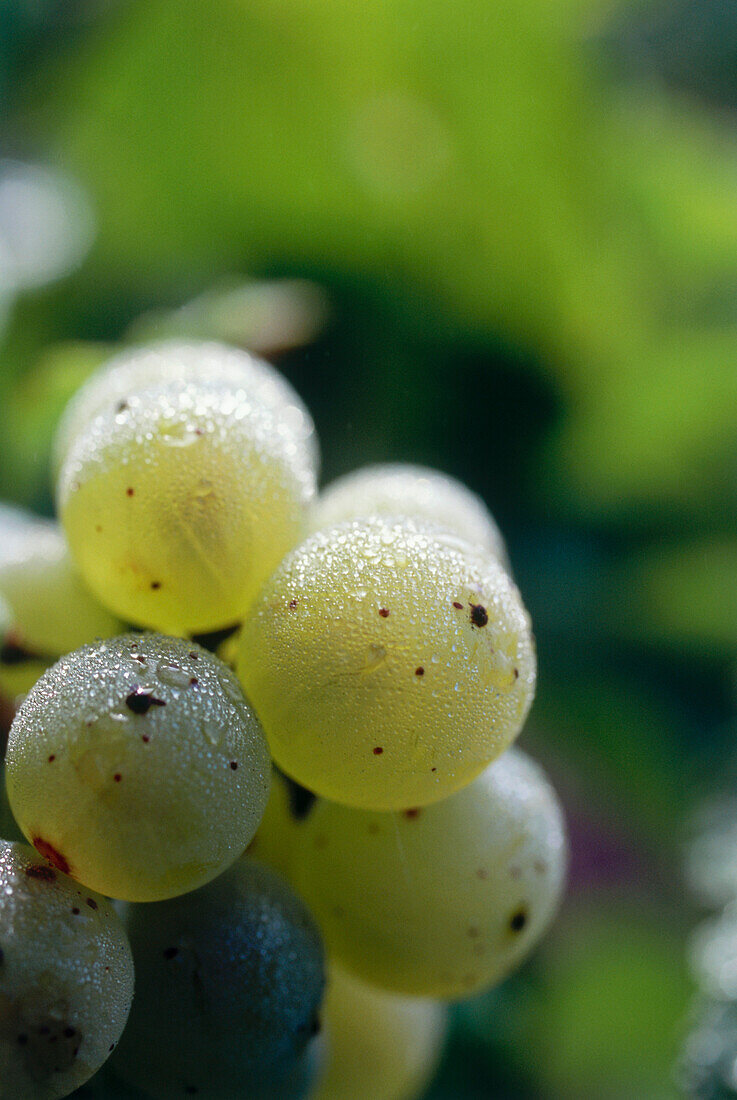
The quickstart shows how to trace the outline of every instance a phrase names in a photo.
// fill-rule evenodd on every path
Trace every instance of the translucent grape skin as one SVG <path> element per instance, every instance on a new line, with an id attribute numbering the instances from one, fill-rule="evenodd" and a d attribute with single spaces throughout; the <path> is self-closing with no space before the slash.
<path id="1" fill-rule="evenodd" d="M 319 467 L 319 448 L 313 420 L 308 410 L 294 389 L 281 374 L 266 361 L 246 351 L 216 341 L 176 340 L 172 339 L 126 349 L 113 357 L 86 382 L 70 401 L 59 424 L 54 443 L 53 468 L 57 475 L 76 438 L 94 418 L 102 413 L 114 413 L 132 395 L 168 383 L 203 383 L 231 390 L 242 390 L 275 413 L 286 428 L 305 451 L 316 474 Z"/>
<path id="2" fill-rule="evenodd" d="M 436 1001 L 414 997 L 402 997 L 384 992 L 357 979 L 332 962 L 329 969 L 329 979 L 324 1011 L 326 1042 L 325 1066 L 311 1100 L 355 1100 L 366 1097 L 376 1100 L 413 1100 L 421 1095 L 433 1074 L 441 1055 L 447 1023 L 447 1007 Z"/>
<path id="3" fill-rule="evenodd" d="M 534 692 L 536 665 L 529 619 L 515 587 L 499 563 L 443 529 L 406 520 L 377 518 L 343 523 L 311 536 L 276 568 L 243 623 L 237 671 L 259 715 L 277 765 L 300 784 L 325 797 L 356 807 L 390 810 L 429 804 L 463 787 L 515 738 L 528 712 Z"/>
<path id="4" fill-rule="evenodd" d="M 241 393 L 203 384 L 178 385 L 173 383 L 129 396 L 118 410 L 101 413 L 82 429 L 69 450 L 60 474 L 57 493 L 59 513 L 74 557 L 88 587 L 117 615 L 137 624 L 177 635 L 211 632 L 236 623 L 274 567 L 303 536 L 307 507 L 314 493 L 314 472 L 288 428 L 265 406 Z"/>
<path id="5" fill-rule="evenodd" d="M 7 789 L 11 806 L 24 835 L 59 868 L 90 887 L 115 898 L 143 901 L 167 898 L 203 885 L 233 862 L 249 843 L 264 811 L 269 792 L 270 762 L 263 734 L 232 673 L 210 653 L 191 642 L 157 635 L 129 634 L 76 651 L 53 666 L 28 694 L 11 727 L 6 758 Z"/>
<path id="6" fill-rule="evenodd" d="M 70 1094 L 104 1063 L 123 1031 L 133 995 L 133 964 L 129 944 L 117 914 L 103 897 L 86 890 L 58 872 L 27 845 L 0 841 L 0 1098 L 4 1100 L 57 1100 Z"/>
<path id="7" fill-rule="evenodd" d="M 317 531 L 343 521 L 374 515 L 394 516 L 405 515 L 417 520 L 431 522 L 448 528 L 472 544 L 491 553 L 508 569 L 508 556 L 501 531 L 481 498 L 456 479 L 430 468 L 408 464 L 378 464 L 361 468 L 339 478 L 323 489 L 313 504 L 310 517 L 310 531 Z"/>
<path id="8" fill-rule="evenodd" d="M 319 799 L 301 825 L 291 867 L 296 887 L 315 913 L 329 949 L 346 968 L 367 982 L 404 994 L 448 998 L 463 997 L 498 982 L 523 958 L 544 932 L 556 910 L 562 891 L 567 856 L 562 814 L 555 794 L 539 768 L 519 750 L 510 749 L 464 790 L 433 806 L 392 814 L 358 811 Z"/>
<path id="9" fill-rule="evenodd" d="M 136 995 L 127 1030 L 112 1065 L 116 1072 L 157 1100 L 197 1093 L 199 1100 L 226 1100 L 238 1098 L 286 1100 L 304 1093 L 310 1066 L 308 1045 L 316 1029 L 325 982 L 322 941 L 308 910 L 282 878 L 269 869 L 243 858 L 210 885 L 183 897 L 153 905 L 125 907 L 124 920 L 129 933 L 138 977 Z"/>

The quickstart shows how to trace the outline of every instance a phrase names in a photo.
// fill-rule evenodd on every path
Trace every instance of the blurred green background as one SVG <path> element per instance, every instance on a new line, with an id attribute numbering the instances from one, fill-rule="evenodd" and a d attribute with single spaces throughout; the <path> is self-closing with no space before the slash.
<path id="1" fill-rule="evenodd" d="M 535 958 L 498 990 L 456 1008 L 453 1034 L 430 1097 L 657 1099 L 678 1095 L 673 1071 L 692 995 L 684 951 L 697 911 L 683 887 L 681 843 L 688 815 L 702 795 L 734 773 L 737 536 L 737 8 L 727 0 L 498 0 L 359 0 L 4 0 L 0 8 L 0 324 L 0 496 L 51 511 L 48 456 L 52 428 L 69 394 L 115 345 L 171 331 L 226 338 L 270 353 L 312 408 L 322 440 L 325 480 L 369 461 L 403 460 L 436 466 L 462 479 L 483 496 L 501 524 L 539 642 L 540 691 L 521 744 L 545 764 L 564 799 L 572 833 L 571 885 L 562 916 Z M 44 177 L 24 176 L 20 164 L 42 167 Z"/>

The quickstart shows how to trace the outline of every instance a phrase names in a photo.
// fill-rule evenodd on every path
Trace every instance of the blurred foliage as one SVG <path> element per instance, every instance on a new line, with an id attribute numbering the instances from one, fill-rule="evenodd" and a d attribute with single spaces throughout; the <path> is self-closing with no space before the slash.
<path id="1" fill-rule="evenodd" d="M 220 337 L 270 352 L 310 405 L 322 437 L 326 480 L 365 461 L 410 460 L 444 468 L 485 496 L 506 533 L 516 576 L 536 624 L 541 670 L 539 697 L 523 741 L 548 767 L 570 810 L 573 841 L 572 887 L 568 910 L 538 960 L 500 990 L 456 1009 L 456 1030 L 432 1097 L 667 1098 L 687 998 L 682 955 L 687 923 L 679 877 L 679 823 L 696 793 L 732 764 L 737 636 L 737 224 L 736 7 L 727 0 L 504 0 L 500 3 L 397 0 L 187 0 L 120 0 L 108 3 L 7 0 L 0 8 L 0 64 L 9 106 L 0 123 L 0 152 L 66 171 L 87 191 L 99 229 L 92 253 L 73 275 L 16 298 L 0 352 L 0 493 L 50 511 L 47 461 L 53 424 L 69 394 L 111 348 L 166 332 Z"/>

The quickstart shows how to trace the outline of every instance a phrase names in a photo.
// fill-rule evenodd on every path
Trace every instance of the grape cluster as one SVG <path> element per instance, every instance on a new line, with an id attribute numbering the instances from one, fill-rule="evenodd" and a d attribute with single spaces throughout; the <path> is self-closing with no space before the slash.
<path id="1" fill-rule="evenodd" d="M 15 710 L 3 762 L 9 807 L 0 800 L 0 1009 L 0 1100 L 53 1100 L 69 1095 L 109 1059 L 104 1088 L 89 1084 L 89 1096 L 406 1100 L 421 1092 L 436 1062 L 447 1020 L 442 1002 L 471 994 L 505 977 L 539 939 L 554 915 L 563 887 L 567 845 L 560 806 L 541 769 L 513 745 L 533 701 L 537 665 L 530 621 L 511 576 L 502 536 L 482 501 L 451 478 L 421 467 L 379 465 L 352 474 L 317 495 L 318 447 L 311 415 L 285 380 L 268 364 L 219 343 L 170 341 L 117 355 L 82 388 L 62 418 L 54 451 L 59 524 L 0 505 L 0 688 L 5 716 Z"/>

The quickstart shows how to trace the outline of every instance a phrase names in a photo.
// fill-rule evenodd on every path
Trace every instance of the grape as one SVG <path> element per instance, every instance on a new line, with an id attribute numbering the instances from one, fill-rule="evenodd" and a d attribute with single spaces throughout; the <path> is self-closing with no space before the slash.
<path id="1" fill-rule="evenodd" d="M 549 924 L 559 901 L 564 878 L 566 849 L 561 811 L 553 791 L 538 767 L 520 751 L 511 749 L 465 789 L 438 804 L 391 814 L 359 811 L 320 799 L 302 822 L 292 864 L 295 885 L 315 913 L 329 948 L 339 961 L 362 979 L 400 993 L 448 998 L 468 995 L 501 979 L 523 958 Z"/>
<path id="2" fill-rule="evenodd" d="M 329 972 L 329 980 L 324 1015 L 327 1044 L 326 1066 L 313 1100 L 356 1100 L 365 1096 L 375 1100 L 412 1100 L 423 1092 L 438 1063 L 447 1024 L 447 1012 L 444 1006 L 434 1001 L 417 998 L 400 997 L 374 988 L 353 977 L 332 962 Z"/>
<path id="3" fill-rule="evenodd" d="M 200 886 L 221 872 L 242 852 L 255 832 L 268 798 L 270 764 L 263 734 L 232 673 L 210 653 L 188 641 L 153 635 L 130 634 L 80 649 L 53 666 L 33 688 L 18 711 L 9 736 L 6 761 L 9 802 L 23 832 L 54 864 L 81 882 L 110 896 L 131 900 L 160 900 Z"/>
<path id="4" fill-rule="evenodd" d="M 535 659 L 529 621 L 516 588 L 498 562 L 441 529 L 393 519 L 376 518 L 344 523 L 313 535 L 284 560 L 268 581 L 242 626 L 238 673 L 262 722 L 274 759 L 280 768 L 310 790 L 345 804 L 372 809 L 398 809 L 435 802 L 465 785 L 513 740 L 524 721 L 534 693 Z"/>
<path id="5" fill-rule="evenodd" d="M 449 528 L 472 544 L 484 548 L 508 568 L 508 561 L 503 538 L 496 523 L 482 500 L 456 479 L 433 469 L 406 464 L 380 464 L 359 469 L 336 480 L 321 493 L 312 508 L 310 530 L 319 530 L 343 521 L 374 515 L 396 516 L 405 515 L 415 519 L 429 521 Z"/>
<path id="6" fill-rule="evenodd" d="M 8 602 L 12 613 L 12 635 L 15 646 L 51 661 L 97 638 L 109 637 L 122 631 L 124 625 L 106 610 L 85 588 L 71 559 L 62 531 L 58 525 L 47 522 L 38 522 L 29 525 L 0 557 L 0 592 Z"/>
<path id="7" fill-rule="evenodd" d="M 242 395 L 200 385 L 171 384 L 128 398 L 120 411 L 109 410 L 94 418 L 77 437 L 62 468 L 58 488 L 59 511 L 73 553 L 87 584 L 114 612 L 133 622 L 174 634 L 203 633 L 229 626 L 239 619 L 267 576 L 303 533 L 307 506 L 314 491 L 314 475 L 290 434 L 267 407 Z"/>
<path id="8" fill-rule="evenodd" d="M 309 411 L 286 379 L 267 362 L 245 351 L 213 341 L 168 340 L 126 350 L 115 356 L 79 390 L 67 407 L 58 427 L 54 445 L 53 466 L 58 473 L 77 436 L 82 434 L 92 420 L 102 413 L 113 414 L 132 396 L 167 383 L 205 383 L 229 390 L 242 390 L 250 398 L 271 410 L 304 450 L 316 472 L 319 466 L 319 449 L 313 421 Z"/>
<path id="9" fill-rule="evenodd" d="M 133 994 L 133 966 L 130 948 L 119 919 L 107 900 L 86 890 L 59 873 L 27 846 L 0 841 L 0 1099 L 5 1100 L 53 1100 L 67 1095 L 99 1069 L 122 1034 Z"/>
<path id="10" fill-rule="evenodd" d="M 200 1100 L 271 1096 L 282 1100 L 302 1092 L 307 1046 L 314 1033 L 325 981 L 321 937 L 304 905 L 280 877 L 265 867 L 242 858 L 214 883 L 184 897 L 151 905 L 126 907 L 125 921 L 130 937 L 137 973 L 136 995 L 128 1026 L 114 1063 L 116 1072 L 157 1099 L 196 1094 Z"/>

